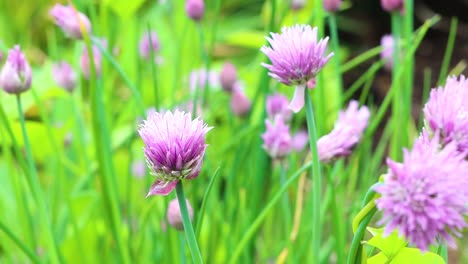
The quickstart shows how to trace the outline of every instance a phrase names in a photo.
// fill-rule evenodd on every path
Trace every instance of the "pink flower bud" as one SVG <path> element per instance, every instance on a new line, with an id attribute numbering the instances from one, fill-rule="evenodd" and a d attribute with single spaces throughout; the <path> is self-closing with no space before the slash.
<path id="1" fill-rule="evenodd" d="M 237 82 L 231 96 L 231 109 L 235 116 L 243 117 L 246 116 L 249 112 L 251 108 L 251 103 L 250 101 L 241 88 L 240 88 L 238 83 Z"/>
<path id="2" fill-rule="evenodd" d="M 0 73 L 0 85 L 7 93 L 14 94 L 19 94 L 29 89 L 31 85 L 32 75 L 31 67 L 25 58 L 24 54 L 20 50 L 20 46 L 16 45 L 13 49 L 10 50 L 7 60 L 2 69 Z"/>
<path id="3" fill-rule="evenodd" d="M 82 24 L 88 33 L 91 32 L 91 24 L 87 16 L 81 13 L 76 11 L 70 6 L 65 6 L 60 4 L 56 4 L 50 11 L 50 15 L 54 18 L 55 24 L 59 26 L 64 32 L 68 36 L 75 39 L 82 39 L 82 33 L 80 23 Z"/>
<path id="4" fill-rule="evenodd" d="M 170 202 L 167 209 L 167 219 L 170 225 L 177 230 L 181 231 L 184 230 L 182 216 L 180 210 L 179 204 L 177 199 L 175 199 L 171 201 Z M 193 219 L 193 210 L 188 200 L 186 200 L 186 203 L 188 211 L 190 218 L 191 222 Z"/>
<path id="5" fill-rule="evenodd" d="M 150 58 L 151 56 L 151 49 L 153 49 L 153 52 L 156 53 L 159 51 L 160 47 L 160 43 L 157 34 L 154 32 L 150 32 L 148 35 L 148 32 L 145 32 L 140 41 L 139 46 L 139 53 L 142 58 L 146 60 Z"/>
<path id="6" fill-rule="evenodd" d="M 228 92 L 228 93 L 232 92 L 234 84 L 236 83 L 237 79 L 237 72 L 235 67 L 232 63 L 228 62 L 226 62 L 223 66 L 219 76 L 221 85 L 224 91 Z"/>
<path id="7" fill-rule="evenodd" d="M 63 88 L 69 92 L 73 92 L 74 89 L 76 85 L 77 77 L 75 72 L 71 66 L 66 62 L 62 61 L 53 65 L 52 64 L 52 69 L 53 77 L 55 81 L 59 86 Z"/>
<path id="8" fill-rule="evenodd" d="M 205 10 L 205 5 L 203 0 L 187 0 L 186 2 L 185 9 L 188 17 L 197 22 L 201 20 L 203 17 Z"/>
<path id="9" fill-rule="evenodd" d="M 381 0 L 381 4 L 383 9 L 386 11 L 391 12 L 400 10 L 401 13 L 403 13 L 404 9 L 404 1 L 402 0 Z"/>
<path id="10" fill-rule="evenodd" d="M 334 12 L 338 11 L 342 3 L 342 0 L 324 0 L 323 3 L 324 9 L 329 12 Z"/>
<path id="11" fill-rule="evenodd" d="M 300 10 L 305 6 L 306 0 L 292 0 L 291 3 L 291 9 L 295 11 L 299 11 Z"/>

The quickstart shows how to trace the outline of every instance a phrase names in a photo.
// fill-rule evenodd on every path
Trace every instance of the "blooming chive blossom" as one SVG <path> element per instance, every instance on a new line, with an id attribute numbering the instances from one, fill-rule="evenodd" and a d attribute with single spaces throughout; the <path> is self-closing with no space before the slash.
<path id="1" fill-rule="evenodd" d="M 387 162 L 389 169 L 383 184 L 375 188 L 376 192 L 380 193 L 381 197 L 376 200 L 377 208 L 384 213 L 381 223 L 387 223 L 383 235 L 387 235 L 396 229 L 412 244 L 424 251 L 428 249 L 429 245 L 434 244 L 438 241 L 444 240 L 451 246 L 456 246 L 451 235 L 458 235 L 467 225 L 464 218 L 468 215 L 468 208 L 466 204 L 468 197 L 468 164 L 461 153 L 454 151 L 456 145 L 451 143 L 440 149 L 438 135 L 431 139 L 423 132 L 422 136 L 416 141 L 411 151 L 405 150 L 403 163 L 398 163 L 388 158 Z"/>
<path id="2" fill-rule="evenodd" d="M 72 92 L 76 86 L 77 78 L 76 74 L 72 67 L 67 62 L 63 61 L 60 62 L 52 65 L 52 71 L 53 77 L 55 81 L 59 86 L 63 88 L 69 92 Z"/>
<path id="3" fill-rule="evenodd" d="M 452 141 L 456 143 L 458 151 L 460 151 L 468 155 L 468 80 L 465 76 L 461 75 L 458 79 L 454 76 L 448 78 L 444 87 L 435 88 L 431 90 L 429 99 L 424 108 L 424 113 L 426 124 L 432 131 L 441 134 L 442 144 L 446 144 Z"/>
<path id="4" fill-rule="evenodd" d="M 291 111 L 288 107 L 288 98 L 284 95 L 279 93 L 275 93 L 275 94 L 267 96 L 266 101 L 266 110 L 269 117 L 273 118 L 273 120 L 276 115 L 282 115 L 285 120 L 286 121 L 290 120 L 292 116 L 292 112 Z"/>
<path id="5" fill-rule="evenodd" d="M 19 94 L 29 89 L 31 85 L 32 77 L 32 72 L 31 68 L 24 55 L 21 51 L 19 45 L 17 45 L 9 51 L 8 57 L 0 73 L 0 85 L 7 93 L 14 94 Z"/>
<path id="6" fill-rule="evenodd" d="M 292 141 L 288 125 L 286 125 L 282 116 L 277 116 L 272 120 L 267 119 L 265 122 L 266 126 L 266 130 L 264 134 L 262 134 L 262 138 L 264 142 L 263 147 L 272 159 L 280 159 L 284 157 L 290 153 L 292 148 Z"/>
<path id="7" fill-rule="evenodd" d="M 168 195 L 175 187 L 180 180 L 185 179 L 192 179 L 198 176 L 201 168 L 206 147 L 205 140 L 205 135 L 211 128 L 198 118 L 192 120 L 190 113 L 181 112 L 177 110 L 174 113 L 167 111 L 163 113 L 157 112 L 150 114 L 147 120 L 140 126 L 139 133 L 145 145 L 144 150 L 147 162 L 152 174 L 156 179 L 149 191 L 148 196 L 155 195 Z"/>
<path id="8" fill-rule="evenodd" d="M 78 39 L 82 39 L 82 33 L 80 25 L 81 22 L 88 33 L 91 32 L 91 24 L 88 18 L 83 14 L 74 10 L 72 6 L 65 6 L 60 4 L 56 4 L 50 11 L 50 15 L 54 18 L 56 26 L 57 24 L 65 33 L 65 34 L 72 38 Z"/>
<path id="9" fill-rule="evenodd" d="M 148 32 L 145 32 L 140 41 L 139 46 L 139 53 L 142 58 L 146 60 L 150 58 L 151 54 L 151 49 L 153 49 L 154 53 L 157 53 L 160 49 L 160 43 L 157 34 L 154 32 L 150 32 L 148 35 Z"/>
<path id="10" fill-rule="evenodd" d="M 312 28 L 308 25 L 297 25 L 290 27 L 282 27 L 281 34 L 271 33 L 271 38 L 267 37 L 268 41 L 272 47 L 262 46 L 261 51 L 270 59 L 271 64 L 262 63 L 269 71 L 269 75 L 282 83 L 289 85 L 296 85 L 295 93 L 289 106 L 294 112 L 298 112 L 303 107 L 305 90 L 306 83 L 315 78 L 318 73 L 325 65 L 334 53 L 324 55 L 327 47 L 328 38 L 318 40 L 317 33 L 317 28 Z"/>
<path id="11" fill-rule="evenodd" d="M 357 101 L 351 101 L 347 109 L 339 113 L 339 117 L 332 131 L 328 134 L 321 137 L 317 142 L 318 152 L 320 160 L 326 163 L 331 161 L 336 158 L 349 155 L 351 152 L 353 147 L 358 143 L 362 136 L 364 131 L 367 126 L 370 113 L 367 107 L 363 105 L 360 109 Z"/>
<path id="12" fill-rule="evenodd" d="M 184 230 L 183 223 L 182 214 L 181 216 L 180 206 L 177 199 L 174 199 L 170 201 L 170 202 L 167 209 L 167 219 L 170 225 L 177 230 L 181 231 Z M 186 203 L 189 215 L 191 221 L 193 220 L 193 216 L 194 214 L 193 209 L 188 200 L 186 198 Z"/>

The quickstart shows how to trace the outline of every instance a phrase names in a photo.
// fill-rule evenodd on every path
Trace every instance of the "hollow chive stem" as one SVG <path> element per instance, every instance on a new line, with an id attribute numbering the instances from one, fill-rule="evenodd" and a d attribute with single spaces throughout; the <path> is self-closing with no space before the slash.
<path id="1" fill-rule="evenodd" d="M 179 181 L 176 187 L 176 192 L 182 217 L 185 235 L 192 257 L 194 263 L 197 264 L 203 263 L 203 260 L 196 239 L 194 231 L 189 215 L 187 207 L 186 200 L 183 188 L 182 181 Z"/>

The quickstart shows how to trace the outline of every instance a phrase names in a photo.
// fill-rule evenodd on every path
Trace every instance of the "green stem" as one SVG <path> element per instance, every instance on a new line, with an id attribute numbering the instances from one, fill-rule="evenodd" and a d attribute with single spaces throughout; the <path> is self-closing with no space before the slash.
<path id="1" fill-rule="evenodd" d="M 313 165 L 311 170 L 312 176 L 312 190 L 311 192 L 312 200 L 312 254 L 313 258 L 312 263 L 319 263 L 320 244 L 321 238 L 320 214 L 321 198 L 321 190 L 322 186 L 321 182 L 320 161 L 318 154 L 316 128 L 314 115 L 313 111 L 312 102 L 308 91 L 306 89 L 305 96 L 306 110 L 306 116 L 307 124 L 309 135 L 309 144 L 311 149 Z"/>
<path id="2" fill-rule="evenodd" d="M 358 228 L 353 238 L 351 245 L 347 263 L 352 264 L 358 263 L 360 262 L 356 262 L 356 258 L 360 257 L 360 251 L 362 250 L 362 246 L 361 242 L 364 235 L 366 229 L 374 214 L 375 214 L 377 210 L 378 209 L 374 208 L 364 217 L 360 223 Z"/>
<path id="3" fill-rule="evenodd" d="M 337 195 L 335 189 L 336 188 L 332 177 L 330 175 L 328 178 L 328 186 L 330 186 L 331 204 L 332 216 L 333 232 L 335 236 L 335 248 L 337 255 L 337 262 L 335 262 L 339 264 L 341 263 L 345 263 L 346 256 L 345 253 L 345 244 L 346 246 L 345 238 L 345 234 L 343 230 L 343 220 L 345 218 L 340 208 L 337 204 Z"/>
<path id="4" fill-rule="evenodd" d="M 451 21 L 451 23 L 449 35 L 447 43 L 447 45 L 443 59 L 443 61 L 440 72 L 438 80 L 438 85 L 442 85 L 444 84 L 447 77 L 448 67 L 449 67 L 453 51 L 455 40 L 457 33 L 457 29 L 458 19 L 454 16 Z"/>
<path id="5" fill-rule="evenodd" d="M 218 175 L 219 175 L 220 167 L 218 167 L 215 171 L 208 185 L 204 194 L 201 207 L 198 216 L 195 230 L 196 236 L 197 237 L 199 236 L 201 229 L 201 228 L 203 221 L 204 214 L 208 200 L 208 198 L 211 192 L 214 183 Z"/>
<path id="6" fill-rule="evenodd" d="M 205 46 L 205 37 L 204 37 L 202 25 L 199 23 L 197 23 L 197 27 L 199 34 L 200 43 L 200 47 L 202 59 L 204 63 L 205 69 L 205 78 L 204 82 L 203 87 L 199 87 L 195 86 L 197 90 L 201 89 L 203 90 L 202 105 L 205 105 L 208 99 L 209 91 L 209 74 L 210 64 L 209 57 L 206 51 Z M 198 84 L 201 76 L 198 76 L 197 80 L 197 84 Z M 196 106 L 195 104 L 193 105 L 194 109 L 194 114 L 195 112 Z"/>
<path id="7" fill-rule="evenodd" d="M 287 190 L 287 189 L 301 174 L 312 166 L 312 162 L 309 162 L 301 167 L 301 168 L 294 173 L 276 193 L 274 196 L 252 223 L 236 247 L 233 254 L 229 259 L 229 264 L 233 264 L 238 263 L 238 260 L 241 255 L 243 250 L 246 246 L 268 214 L 273 208 L 274 206 L 280 199 Z"/>
<path id="8" fill-rule="evenodd" d="M 289 231 L 291 227 L 291 215 L 290 202 L 288 197 L 288 193 L 286 192 L 283 196 L 282 203 L 283 217 L 284 221 L 285 237 L 287 237 L 289 233 Z M 286 171 L 284 164 L 285 165 L 281 160 L 277 162 L 277 163 L 280 173 L 280 181 L 282 187 L 286 182 L 287 178 L 286 177 Z"/>
<path id="9" fill-rule="evenodd" d="M 148 30 L 147 34 L 150 45 L 150 54 L 151 66 L 153 81 L 153 85 L 155 100 L 155 107 L 158 111 L 160 106 L 159 101 L 160 97 L 158 89 L 157 77 L 156 66 L 155 55 L 153 43 L 151 36 L 151 26 L 149 22 L 147 26 Z"/>
<path id="10" fill-rule="evenodd" d="M 1 230 L 24 252 L 29 258 L 33 263 L 41 263 L 41 262 L 37 255 L 22 242 L 3 222 L 0 222 L 0 230 Z"/>
<path id="11" fill-rule="evenodd" d="M 179 181 L 176 187 L 177 198 L 179 203 L 180 210 L 182 217 L 185 235 L 192 257 L 194 263 L 196 264 L 203 263 L 203 261 L 195 235 L 188 211 L 187 206 L 186 200 L 183 188 L 182 181 Z"/>
<path id="12" fill-rule="evenodd" d="M 398 81 L 399 77 L 397 74 L 400 67 L 400 60 L 401 56 L 400 53 L 401 31 L 401 17 L 399 11 L 395 11 L 391 14 L 392 34 L 394 40 L 392 62 L 393 67 L 392 72 L 392 85 Z M 402 85 L 398 85 L 396 93 L 393 98 L 392 107 L 392 119 L 395 127 L 400 127 L 402 131 L 407 131 L 406 124 L 402 122 L 403 114 L 402 109 L 405 102 L 404 99 Z M 393 133 L 391 142 L 390 155 L 396 159 L 398 159 L 399 154 L 401 151 L 402 143 L 402 139 L 403 133 Z"/>
<path id="13" fill-rule="evenodd" d="M 341 72 L 340 67 L 340 52 L 339 48 L 340 48 L 337 26 L 335 14 L 331 13 L 328 19 L 328 22 L 330 30 L 330 34 L 331 42 L 334 54 L 333 58 L 334 62 L 335 77 L 337 81 L 338 87 L 338 93 L 336 93 L 337 97 L 336 101 L 341 102 L 341 98 L 343 91 L 343 84 Z"/>
<path id="14" fill-rule="evenodd" d="M 17 102 L 18 112 L 20 119 L 22 134 L 23 134 L 24 144 L 26 151 L 26 156 L 29 170 L 30 174 L 30 186 L 37 203 L 38 203 L 39 211 L 41 219 L 46 228 L 46 237 L 49 244 L 51 259 L 51 263 L 60 263 L 60 258 L 58 248 L 53 234 L 49 217 L 47 213 L 47 207 L 43 193 L 40 184 L 39 179 L 36 168 L 34 162 L 30 145 L 26 130 L 25 121 L 23 113 L 20 95 L 19 94 L 16 96 Z"/>

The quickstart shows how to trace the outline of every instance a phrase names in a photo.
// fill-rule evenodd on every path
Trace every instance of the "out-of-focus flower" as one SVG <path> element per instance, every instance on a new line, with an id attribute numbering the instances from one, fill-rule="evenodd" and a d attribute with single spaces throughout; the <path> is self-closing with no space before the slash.
<path id="1" fill-rule="evenodd" d="M 269 117 L 273 118 L 273 120 L 276 115 L 282 115 L 285 121 L 289 121 L 290 120 L 292 116 L 292 112 L 291 111 L 288 107 L 289 102 L 287 97 L 284 95 L 279 93 L 275 93 L 275 94 L 267 96 L 266 101 L 266 111 Z"/>
<path id="2" fill-rule="evenodd" d="M 183 223 L 182 214 L 181 216 L 180 206 L 177 199 L 174 199 L 170 201 L 170 202 L 167 209 L 167 219 L 170 225 L 177 230 L 181 231 L 184 230 Z M 191 205 L 187 199 L 186 198 L 186 203 L 189 215 L 191 221 L 193 221 L 193 213 L 194 215 L 193 209 Z"/>
<path id="3" fill-rule="evenodd" d="M 154 32 L 150 32 L 148 35 L 148 32 L 145 32 L 141 39 L 139 43 L 139 53 L 142 58 L 146 60 L 151 58 L 151 48 L 155 54 L 160 50 L 160 43 L 157 34 Z"/>
<path id="4" fill-rule="evenodd" d="M 207 75 L 207 70 L 203 68 L 198 70 L 194 70 L 190 73 L 189 80 L 189 87 L 191 92 L 193 92 L 197 89 L 202 90 L 206 87 L 204 86 L 207 85 L 212 88 L 213 87 L 218 87 L 219 85 L 219 80 L 218 73 L 212 70 L 210 70 Z"/>
<path id="5" fill-rule="evenodd" d="M 140 127 L 139 133 L 145 145 L 144 150 L 146 160 L 152 174 L 156 179 L 149 191 L 148 196 L 155 195 L 167 195 L 172 191 L 180 180 L 185 179 L 192 179 L 198 176 L 201 168 L 206 147 L 205 140 L 205 135 L 211 128 L 198 118 L 192 120 L 190 113 L 181 112 L 177 110 L 174 113 L 167 111 L 163 113 L 157 112 L 150 114 Z"/>
<path id="6" fill-rule="evenodd" d="M 69 6 L 65 6 L 60 4 L 56 4 L 50 11 L 50 15 L 54 18 L 55 24 L 59 26 L 64 32 L 68 36 L 72 38 L 78 39 L 82 39 L 82 32 L 80 26 L 81 22 L 88 33 L 91 32 L 91 24 L 87 16 L 77 11 L 73 10 L 73 7 Z"/>
<path id="7" fill-rule="evenodd" d="M 384 10 L 388 12 L 398 11 L 398 10 L 402 13 L 404 13 L 404 1 L 402 0 L 381 0 L 381 5 Z"/>
<path id="8" fill-rule="evenodd" d="M 304 100 L 306 83 L 315 78 L 318 73 L 329 60 L 334 53 L 325 54 L 327 46 L 328 38 L 318 40 L 317 32 L 317 28 L 312 28 L 308 25 L 297 25 L 290 27 L 282 27 L 281 34 L 271 33 L 271 38 L 267 37 L 268 41 L 272 47 L 264 46 L 260 49 L 270 60 L 272 64 L 261 63 L 269 70 L 270 76 L 287 85 L 295 85 L 296 89 L 292 100 L 289 106 L 294 112 L 298 112 L 304 106 Z"/>
<path id="9" fill-rule="evenodd" d="M 80 65 L 82 72 L 86 79 L 90 79 L 90 72 L 91 68 L 89 59 L 88 50 L 86 46 L 84 46 L 83 49 L 80 59 Z M 101 76 L 102 66 L 102 56 L 100 51 L 98 47 L 94 45 L 92 45 L 92 50 L 93 52 L 94 64 L 97 78 Z M 107 41 L 103 40 L 101 40 L 101 44 L 105 49 L 107 46 Z"/>
<path id="10" fill-rule="evenodd" d="M 324 0 L 323 3 L 324 9 L 328 12 L 334 12 L 338 11 L 342 3 L 342 0 Z"/>
<path id="11" fill-rule="evenodd" d="M 220 83 L 223 90 L 229 93 L 233 91 L 233 87 L 235 83 L 236 83 L 238 78 L 237 75 L 237 71 L 235 67 L 232 63 L 228 62 L 227 62 L 225 63 L 224 63 L 223 67 L 219 75 Z"/>
<path id="12" fill-rule="evenodd" d="M 14 48 L 9 51 L 8 57 L 0 73 L 0 85 L 7 93 L 14 94 L 19 94 L 26 91 L 30 88 L 32 79 L 32 72 L 31 68 L 24 55 L 21 51 L 19 45 L 15 45 Z"/>
<path id="13" fill-rule="evenodd" d="M 349 155 L 351 152 L 353 147 L 358 143 L 362 136 L 364 131 L 368 124 L 370 113 L 366 106 L 359 107 L 359 103 L 356 101 L 351 101 L 348 107 L 345 111 L 341 111 L 332 131 L 328 134 L 323 136 L 318 140 L 317 144 L 319 157 L 321 161 L 326 163 L 331 161 L 336 158 Z"/>
<path id="14" fill-rule="evenodd" d="M 71 65 L 64 61 L 62 61 L 52 65 L 52 72 L 54 81 L 61 87 L 68 91 L 69 92 L 73 92 L 74 89 L 76 85 L 77 79 L 76 73 L 75 72 L 71 66 Z"/>
<path id="15" fill-rule="evenodd" d="M 385 69 L 390 70 L 388 71 L 392 70 L 393 66 L 393 55 L 395 43 L 395 41 L 392 35 L 383 35 L 381 39 L 381 45 L 383 48 L 382 52 L 380 54 L 381 59 L 385 61 Z"/>
<path id="16" fill-rule="evenodd" d="M 251 107 L 251 103 L 247 96 L 245 94 L 242 88 L 240 86 L 238 81 L 234 86 L 236 86 L 233 90 L 231 95 L 231 99 L 230 103 L 232 112 L 237 116 L 242 117 L 246 116 L 250 111 Z"/>
<path id="17" fill-rule="evenodd" d="M 203 0 L 187 0 L 185 6 L 185 8 L 187 16 L 196 22 L 200 21 L 203 17 L 205 12 L 205 5 Z"/>
<path id="18" fill-rule="evenodd" d="M 298 152 L 302 151 L 306 147 L 309 142 L 309 135 L 307 131 L 305 130 L 299 130 L 292 138 L 292 146 L 295 151 Z"/>
<path id="19" fill-rule="evenodd" d="M 384 235 L 389 235 L 395 228 L 412 244 L 424 251 L 428 249 L 429 245 L 445 240 L 450 246 L 455 246 L 452 235 L 460 236 L 460 232 L 467 226 L 465 219 L 468 214 L 467 200 L 468 196 L 468 164 L 461 153 L 454 151 L 457 145 L 450 143 L 440 150 L 438 134 L 431 140 L 424 131 L 421 136 L 415 143 L 411 151 L 404 150 L 404 159 L 401 164 L 387 158 L 389 169 L 382 185 L 376 187 L 375 190 L 382 195 L 376 201 L 377 208 L 383 212 L 383 218 L 381 222 L 386 224 Z"/>
<path id="20" fill-rule="evenodd" d="M 291 9 L 295 11 L 299 11 L 300 10 L 305 6 L 306 2 L 306 0 L 292 0 L 291 3 Z"/>
<path id="21" fill-rule="evenodd" d="M 292 148 L 292 141 L 288 125 L 286 125 L 282 116 L 278 115 L 273 120 L 267 119 L 265 122 L 266 126 L 266 130 L 264 134 L 262 134 L 262 138 L 264 142 L 263 147 L 272 159 L 280 159 L 284 157 L 290 153 Z"/>
<path id="22" fill-rule="evenodd" d="M 175 109 L 181 111 L 186 112 L 192 114 L 194 111 L 195 110 L 195 114 L 192 116 L 198 117 L 202 117 L 203 115 L 203 110 L 200 101 L 197 101 L 197 105 L 195 109 L 193 108 L 193 101 L 187 101 L 185 102 L 184 102 L 175 107 Z"/>
<path id="23" fill-rule="evenodd" d="M 132 164 L 131 170 L 134 177 L 142 179 L 146 174 L 146 165 L 144 161 L 142 160 L 135 160 Z"/>
<path id="24" fill-rule="evenodd" d="M 441 135 L 442 144 L 446 144 L 453 141 L 456 143 L 458 151 L 465 153 L 468 157 L 468 79 L 461 75 L 458 79 L 454 76 L 448 78 L 445 87 L 434 88 L 431 90 L 429 99 L 424 108 L 424 113 L 426 124 L 432 131 Z"/>

